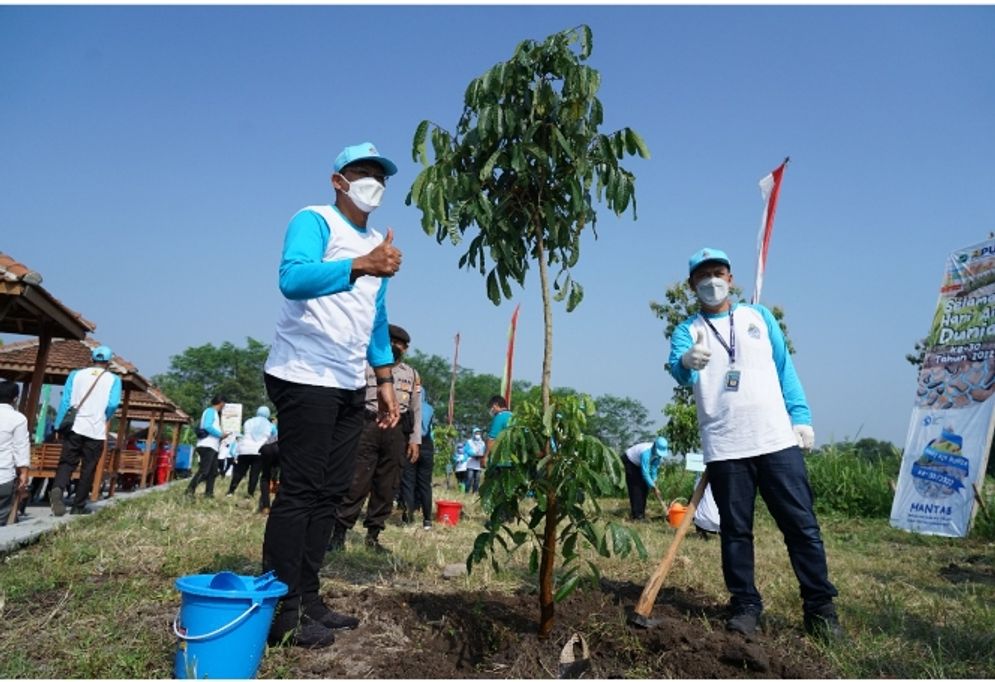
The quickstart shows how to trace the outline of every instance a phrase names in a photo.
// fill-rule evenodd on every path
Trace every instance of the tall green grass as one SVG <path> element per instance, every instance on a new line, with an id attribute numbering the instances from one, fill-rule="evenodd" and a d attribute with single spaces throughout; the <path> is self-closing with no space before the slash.
<path id="1" fill-rule="evenodd" d="M 890 451 L 868 452 L 859 448 L 854 443 L 844 442 L 823 447 L 806 457 L 806 463 L 818 513 L 837 513 L 849 516 L 872 518 L 887 518 L 890 514 L 893 497 L 892 483 L 898 478 L 901 462 L 901 454 L 893 445 Z"/>

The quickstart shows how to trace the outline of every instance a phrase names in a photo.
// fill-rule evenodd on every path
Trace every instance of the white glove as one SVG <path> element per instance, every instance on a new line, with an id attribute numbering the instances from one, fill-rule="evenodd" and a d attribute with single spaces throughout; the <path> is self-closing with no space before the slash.
<path id="1" fill-rule="evenodd" d="M 693 370 L 701 370 L 707 365 L 710 359 L 711 352 L 704 344 L 704 331 L 699 328 L 696 332 L 695 343 L 681 358 L 681 363 L 686 369 Z"/>
<path id="2" fill-rule="evenodd" d="M 813 427 L 809 425 L 800 424 L 792 426 L 798 442 L 798 446 L 803 449 L 810 450 L 813 448 L 815 439 Z"/>

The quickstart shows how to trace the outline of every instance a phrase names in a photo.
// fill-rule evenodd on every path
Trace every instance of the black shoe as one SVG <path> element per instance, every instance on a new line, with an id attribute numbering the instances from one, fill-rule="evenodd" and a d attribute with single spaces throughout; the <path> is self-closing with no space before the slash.
<path id="1" fill-rule="evenodd" d="M 54 486 L 49 493 L 49 499 L 52 511 L 55 516 L 60 517 L 66 513 L 66 508 L 63 499 L 63 490 Z"/>
<path id="2" fill-rule="evenodd" d="M 413 520 L 411 515 L 406 511 L 402 511 L 401 519 L 401 523 L 406 525 L 412 523 Z"/>
<path id="3" fill-rule="evenodd" d="M 761 611 L 754 607 L 743 607 L 736 610 L 732 616 L 726 621 L 726 629 L 730 631 L 737 632 L 747 636 L 754 635 L 758 629 Z"/>
<path id="4" fill-rule="evenodd" d="M 85 506 L 79 507 L 74 506 L 69 511 L 70 515 L 88 515 L 93 513 L 93 510 Z"/>
<path id="5" fill-rule="evenodd" d="M 346 528 L 340 524 L 336 522 L 327 550 L 330 551 L 336 552 L 345 550 L 345 540 Z"/>
<path id="6" fill-rule="evenodd" d="M 326 647 L 334 643 L 335 637 L 332 631 L 320 623 L 310 619 L 302 619 L 301 623 L 293 630 L 282 632 L 271 631 L 268 640 L 269 646 L 295 646 L 314 649 Z"/>
<path id="7" fill-rule="evenodd" d="M 426 518 L 423 522 L 423 529 L 426 530 L 431 530 L 432 528 L 432 521 Z"/>
<path id="8" fill-rule="evenodd" d="M 808 635 L 826 642 L 838 641 L 845 639 L 845 632 L 840 624 L 834 607 L 830 606 L 818 612 L 805 612 L 804 617 L 804 629 Z"/>
<path id="9" fill-rule="evenodd" d="M 644 521 L 645 521 L 645 515 L 633 515 L 635 516 L 631 516 L 631 521 L 637 522 Z"/>
<path id="10" fill-rule="evenodd" d="M 304 608 L 304 612 L 305 618 L 318 623 L 331 630 L 353 629 L 357 628 L 360 622 L 358 618 L 331 610 L 320 600 L 310 604 Z"/>
<path id="11" fill-rule="evenodd" d="M 370 534 L 366 536 L 365 543 L 366 548 L 378 554 L 391 554 L 391 551 L 380 543 L 377 535 Z"/>

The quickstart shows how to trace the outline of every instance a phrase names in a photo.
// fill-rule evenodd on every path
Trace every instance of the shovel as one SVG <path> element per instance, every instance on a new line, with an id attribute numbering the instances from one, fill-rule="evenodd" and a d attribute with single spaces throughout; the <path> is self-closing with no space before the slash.
<path id="1" fill-rule="evenodd" d="M 702 497 L 708 481 L 707 471 L 702 474 L 686 509 L 684 517 L 679 526 L 667 552 L 645 586 L 633 612 L 629 617 L 629 623 L 643 628 L 653 627 L 659 623 L 659 619 L 653 619 L 649 617 L 658 594 L 673 564 L 680 546 L 692 522 L 696 508 Z"/>

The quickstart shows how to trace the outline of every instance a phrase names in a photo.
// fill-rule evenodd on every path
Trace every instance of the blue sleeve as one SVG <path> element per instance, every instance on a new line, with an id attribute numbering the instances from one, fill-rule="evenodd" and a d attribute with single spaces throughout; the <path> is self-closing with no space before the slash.
<path id="1" fill-rule="evenodd" d="M 697 381 L 697 371 L 685 368 L 681 362 L 682 357 L 693 345 L 693 339 L 691 335 L 690 327 L 694 318 L 692 317 L 679 324 L 674 330 L 671 336 L 671 348 L 668 362 L 669 370 L 674 379 L 682 386 L 691 385 Z"/>
<path id="2" fill-rule="evenodd" d="M 74 379 L 78 370 L 71 371 L 63 388 L 61 400 L 54 423 L 57 427 L 61 426 L 62 421 L 71 404 L 71 398 Z"/>
<path id="3" fill-rule="evenodd" d="M 654 466 L 651 460 L 652 448 L 649 448 L 640 454 L 640 466 L 643 478 L 649 487 L 655 487 L 659 464 L 658 460 Z"/>
<path id="4" fill-rule="evenodd" d="M 114 379 L 108 398 L 108 404 L 105 413 L 107 420 L 110 420 L 113 416 L 120 403 L 122 388 L 122 383 L 120 377 L 116 375 L 113 375 Z"/>
<path id="5" fill-rule="evenodd" d="M 212 407 L 207 407 L 202 415 L 201 420 L 201 428 L 205 429 L 210 435 L 221 438 L 223 434 L 220 429 L 220 417 L 217 411 Z"/>
<path id="6" fill-rule="evenodd" d="M 773 359 L 777 372 L 786 409 L 793 425 L 803 424 L 811 425 L 812 421 L 811 414 L 803 388 L 795 370 L 783 333 L 777 321 L 769 310 L 760 304 L 750 306 L 758 311 L 765 320 L 772 348 Z"/>
<path id="7" fill-rule="evenodd" d="M 284 242 L 279 281 L 280 290 L 286 298 L 293 300 L 303 300 L 350 290 L 352 286 L 351 274 L 353 259 L 344 259 L 322 262 L 331 231 L 322 217 L 312 211 L 302 210 L 293 217 L 288 227 Z"/>
<path id="8" fill-rule="evenodd" d="M 381 285 L 376 298 L 376 314 L 373 326 L 370 343 L 367 350 L 367 359 L 371 367 L 375 368 L 393 364 L 394 360 L 389 337 L 389 326 L 387 317 L 386 302 L 387 278 L 381 278 Z"/>

